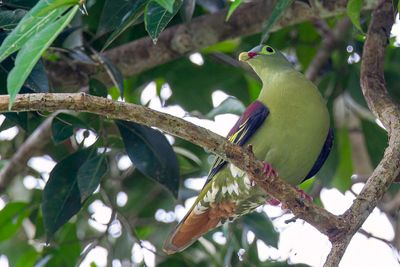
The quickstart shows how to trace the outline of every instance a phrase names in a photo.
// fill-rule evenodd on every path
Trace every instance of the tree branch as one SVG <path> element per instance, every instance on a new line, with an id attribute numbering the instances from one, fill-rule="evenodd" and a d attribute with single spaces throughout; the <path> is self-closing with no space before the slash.
<path id="1" fill-rule="evenodd" d="M 29 159 L 40 151 L 45 146 L 51 141 L 51 125 L 52 119 L 56 116 L 56 112 L 44 120 L 44 122 L 38 127 L 35 130 L 18 149 L 14 155 L 9 159 L 7 163 L 0 171 L 0 193 L 4 192 L 9 184 L 20 171 L 26 167 L 26 164 Z"/>
<path id="2" fill-rule="evenodd" d="M 324 266 L 337 266 L 341 259 L 352 237 L 362 225 L 399 173 L 400 161 L 399 163 L 400 153 L 400 108 L 391 99 L 386 89 L 384 77 L 384 54 L 385 48 L 388 43 L 388 39 L 394 20 L 394 14 L 391 0 L 384 0 L 373 13 L 366 40 L 364 46 L 361 68 L 361 87 L 365 98 L 371 111 L 380 119 L 387 129 L 389 136 L 389 145 L 385 151 L 383 158 L 368 180 L 365 186 L 352 205 L 345 213 L 342 218 L 349 223 L 350 227 L 332 239 L 333 243 L 332 249 Z"/>
<path id="3" fill-rule="evenodd" d="M 326 63 L 330 57 L 332 53 L 339 45 L 339 44 L 348 32 L 348 28 L 352 25 L 348 17 L 338 22 L 334 30 L 327 32 L 316 55 L 313 59 L 310 65 L 305 74 L 311 81 L 315 81 L 320 71 Z"/>
<path id="4" fill-rule="evenodd" d="M 272 11 L 277 1 L 273 0 L 264 0 L 242 4 L 235 12 L 228 22 L 225 22 L 227 9 L 214 13 L 194 18 L 190 23 L 177 25 L 166 29 L 159 37 L 156 46 L 149 37 L 142 38 L 109 50 L 102 54 L 118 67 L 124 76 L 131 76 L 200 49 L 225 40 L 254 34 L 261 31 L 264 23 Z M 106 82 L 110 80 L 106 73 L 100 69 L 98 65 L 72 61 L 46 62 L 48 72 L 54 86 L 58 88 L 65 88 L 75 90 L 87 85 L 91 75 Z M 327 18 L 345 12 L 347 1 L 324 0 L 320 1 L 314 0 L 311 7 L 306 4 L 295 1 L 284 14 L 272 31 L 291 25 L 318 18 Z M 373 9 L 376 5 L 378 0 L 364 0 L 363 9 Z"/>
<path id="5" fill-rule="evenodd" d="M 303 200 L 301 194 L 290 185 L 278 178 L 270 177 L 265 177 L 263 173 L 263 163 L 255 158 L 254 154 L 250 150 L 233 144 L 226 139 L 210 131 L 179 118 L 166 114 L 152 110 L 146 107 L 123 102 L 117 102 L 104 98 L 89 95 L 82 93 L 74 94 L 30 94 L 18 95 L 16 96 L 12 111 L 54 111 L 62 109 L 80 112 L 88 112 L 104 116 L 111 119 L 117 119 L 137 122 L 147 126 L 154 126 L 170 134 L 184 139 L 200 146 L 218 155 L 232 163 L 247 173 L 255 180 L 257 184 L 263 188 L 267 194 L 287 205 L 294 214 L 296 216 L 308 222 L 324 234 L 330 236 L 346 227 L 344 220 L 333 215 L 322 208 Z M 0 112 L 8 112 L 9 97 L 1 94 L 0 99 Z"/>

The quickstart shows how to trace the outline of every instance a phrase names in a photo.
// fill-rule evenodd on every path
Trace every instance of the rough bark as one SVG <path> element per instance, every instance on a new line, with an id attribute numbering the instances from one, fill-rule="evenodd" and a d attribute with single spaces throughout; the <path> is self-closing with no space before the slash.
<path id="1" fill-rule="evenodd" d="M 385 0 L 374 10 L 364 46 L 362 58 L 360 83 L 363 93 L 370 109 L 382 122 L 388 131 L 389 139 L 389 143 L 383 158 L 367 181 L 363 189 L 357 197 L 352 206 L 343 214 L 342 218 L 347 222 L 349 226 L 332 238 L 332 249 L 324 266 L 338 266 L 339 263 L 347 247 L 353 236 L 361 226 L 382 198 L 389 187 L 400 172 L 400 133 L 400 107 L 392 101 L 386 89 L 384 74 L 384 56 L 385 48 L 388 43 L 389 34 L 394 21 L 394 15 L 392 1 Z"/>

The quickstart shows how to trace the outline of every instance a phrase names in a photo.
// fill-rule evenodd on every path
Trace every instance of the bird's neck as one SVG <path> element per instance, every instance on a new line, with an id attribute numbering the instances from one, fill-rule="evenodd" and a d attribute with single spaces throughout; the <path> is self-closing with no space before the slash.
<path id="1" fill-rule="evenodd" d="M 266 94 L 268 94 L 268 92 L 269 88 L 274 87 L 273 85 L 279 81 L 277 80 L 281 81 L 282 75 L 284 76 L 288 74 L 293 71 L 296 72 L 293 68 L 280 68 L 274 67 L 276 68 L 264 68 L 258 73 L 260 78 L 262 82 L 262 89 L 259 95 L 258 99 L 261 101 L 266 98 Z"/>

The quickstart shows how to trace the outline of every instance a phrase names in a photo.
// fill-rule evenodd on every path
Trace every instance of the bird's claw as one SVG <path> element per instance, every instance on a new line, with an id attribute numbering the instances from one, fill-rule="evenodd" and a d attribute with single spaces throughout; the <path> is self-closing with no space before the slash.
<path id="1" fill-rule="evenodd" d="M 305 201 L 311 202 L 313 201 L 313 197 L 304 192 L 303 190 L 299 189 L 296 188 L 296 192 L 297 190 L 300 194 L 302 199 L 307 200 Z M 266 204 L 273 206 L 278 206 L 282 203 L 279 200 L 273 198 L 268 200 L 267 199 Z M 283 211 L 288 209 L 288 206 L 284 203 L 283 202 L 281 207 Z"/>
<path id="2" fill-rule="evenodd" d="M 278 206 L 282 203 L 278 200 L 273 198 L 268 200 L 267 199 L 266 203 L 272 206 Z"/>
<path id="3" fill-rule="evenodd" d="M 300 194 L 302 199 L 303 199 L 309 202 L 313 202 L 313 197 L 304 192 L 303 190 L 299 189 L 296 188 L 296 189 Z"/>
<path id="4" fill-rule="evenodd" d="M 265 176 L 266 174 L 266 177 L 271 177 L 271 176 L 275 178 L 279 176 L 278 175 L 277 173 L 269 163 L 264 161 L 263 164 L 263 172 Z"/>

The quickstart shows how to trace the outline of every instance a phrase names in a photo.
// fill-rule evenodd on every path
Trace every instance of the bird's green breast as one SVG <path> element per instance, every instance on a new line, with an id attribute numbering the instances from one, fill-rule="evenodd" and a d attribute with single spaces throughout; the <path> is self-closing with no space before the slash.
<path id="1" fill-rule="evenodd" d="M 278 173 L 281 178 L 292 184 L 299 184 L 305 177 L 311 169 L 320 153 L 328 133 L 329 127 L 329 115 L 324 101 L 317 88 L 300 73 L 293 70 L 273 75 L 264 82 L 263 92 L 258 99 L 268 107 L 270 112 L 264 123 L 249 141 L 253 146 L 255 155 L 260 159 L 267 161 Z"/>

